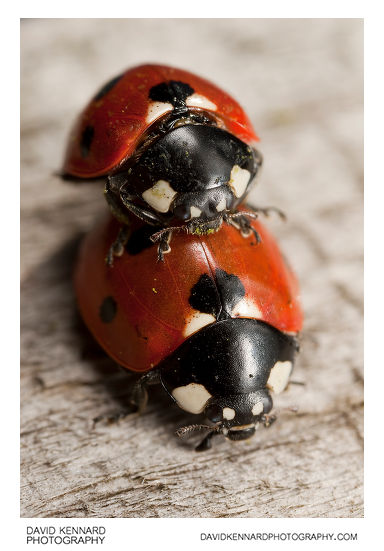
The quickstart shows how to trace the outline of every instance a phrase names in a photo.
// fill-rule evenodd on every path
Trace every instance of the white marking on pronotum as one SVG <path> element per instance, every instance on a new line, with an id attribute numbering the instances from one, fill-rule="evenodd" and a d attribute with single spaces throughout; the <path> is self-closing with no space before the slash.
<path id="1" fill-rule="evenodd" d="M 266 386 L 272 391 L 277 394 L 281 393 L 287 386 L 292 369 L 292 361 L 277 361 L 273 367 L 270 373 Z"/>
<path id="2" fill-rule="evenodd" d="M 257 415 L 261 414 L 263 411 L 263 404 L 260 400 L 259 402 L 256 402 L 252 408 L 252 414 L 256 416 Z"/>
<path id="3" fill-rule="evenodd" d="M 216 210 L 219 212 L 220 212 L 226 209 L 226 200 L 224 196 L 216 206 Z"/>
<path id="4" fill-rule="evenodd" d="M 162 180 L 158 180 L 154 186 L 146 190 L 142 195 L 143 199 L 152 207 L 159 212 L 163 212 L 164 213 L 168 212 L 171 203 L 177 193 L 170 185 L 168 181 Z"/>
<path id="5" fill-rule="evenodd" d="M 147 112 L 146 121 L 147 123 L 151 123 L 162 115 L 168 112 L 173 110 L 173 106 L 171 103 L 163 102 L 156 102 L 154 101 L 149 103 L 148 111 Z"/>
<path id="6" fill-rule="evenodd" d="M 197 414 L 202 412 L 207 402 L 212 395 L 209 393 L 203 385 L 195 383 L 191 383 L 187 385 L 175 388 L 172 392 L 172 394 L 180 408 L 191 413 Z"/>
<path id="7" fill-rule="evenodd" d="M 207 98 L 205 96 L 195 93 L 194 93 L 186 99 L 186 102 L 187 106 L 192 107 L 197 107 L 204 108 L 212 110 L 216 110 L 217 106 Z"/>
<path id="8" fill-rule="evenodd" d="M 262 319 L 263 315 L 260 309 L 251 299 L 247 298 L 243 298 L 237 303 L 232 311 L 232 316 L 243 317 L 248 317 L 252 319 Z"/>
<path id="9" fill-rule="evenodd" d="M 183 335 L 186 337 L 191 335 L 203 327 L 212 323 L 216 321 L 216 318 L 212 314 L 199 312 L 200 311 L 194 311 L 189 317 L 183 331 Z"/>
<path id="10" fill-rule="evenodd" d="M 229 420 L 233 419 L 235 416 L 235 410 L 231 408 L 227 407 L 226 407 L 224 408 L 223 409 L 223 418 Z"/>
<path id="11" fill-rule="evenodd" d="M 194 206 L 191 206 L 190 210 L 191 216 L 191 218 L 196 218 L 200 216 L 202 211 L 198 208 Z"/>
<path id="12" fill-rule="evenodd" d="M 228 184 L 232 189 L 236 197 L 240 198 L 244 194 L 250 178 L 250 173 L 248 170 L 244 169 L 237 165 L 234 165 L 231 172 L 230 177 Z"/>

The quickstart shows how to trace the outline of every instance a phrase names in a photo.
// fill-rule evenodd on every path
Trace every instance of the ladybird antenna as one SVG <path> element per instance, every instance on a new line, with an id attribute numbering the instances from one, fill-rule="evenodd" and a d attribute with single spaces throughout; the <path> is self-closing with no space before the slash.
<path id="1" fill-rule="evenodd" d="M 277 208 L 272 206 L 273 207 L 257 208 L 259 207 L 252 208 L 254 212 L 244 211 L 239 211 L 228 215 L 232 218 L 236 218 L 244 216 L 255 219 L 259 218 L 258 217 L 258 212 L 269 218 L 270 213 L 273 212 L 277 214 L 283 221 L 286 221 L 286 216 L 284 212 Z"/>
<path id="2" fill-rule="evenodd" d="M 282 413 L 298 413 L 299 409 L 300 408 L 296 405 L 292 405 L 288 406 L 281 407 L 274 409 L 274 414 L 277 416 L 281 414 Z"/>
<path id="3" fill-rule="evenodd" d="M 227 214 L 228 218 L 232 219 L 237 218 L 244 216 L 251 218 L 256 219 L 258 218 L 258 214 L 256 212 L 242 211 L 238 211 L 236 212 Z"/>
<path id="4" fill-rule="evenodd" d="M 192 425 L 188 425 L 180 428 L 176 430 L 176 435 L 180 438 L 186 438 L 190 437 L 193 433 L 204 430 L 209 430 L 215 432 L 219 432 L 220 428 L 220 426 L 216 426 L 201 424 L 194 424 Z"/>
<path id="5" fill-rule="evenodd" d="M 175 227 L 168 227 L 156 232 L 150 236 L 150 240 L 154 243 L 160 240 L 164 234 L 171 233 L 175 231 L 187 231 L 185 227 L 183 226 L 177 226 Z"/>
<path id="6" fill-rule="evenodd" d="M 283 411 L 293 413 L 298 413 L 299 411 L 299 407 L 296 405 L 293 405 L 282 408 L 281 411 Z"/>

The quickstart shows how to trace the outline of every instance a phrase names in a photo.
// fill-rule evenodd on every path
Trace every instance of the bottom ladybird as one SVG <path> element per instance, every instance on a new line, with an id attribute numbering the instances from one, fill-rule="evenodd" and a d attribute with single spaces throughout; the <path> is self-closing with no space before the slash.
<path id="1" fill-rule="evenodd" d="M 180 408 L 192 414 L 203 414 L 210 424 L 186 426 L 177 432 L 181 436 L 203 428 L 210 431 L 196 449 L 200 451 L 210 448 L 212 437 L 220 434 L 231 440 L 244 440 L 252 436 L 260 422 L 267 426 L 275 419 L 270 413 L 273 406 L 272 396 L 281 392 L 287 387 L 298 348 L 298 334 L 302 326 L 302 313 L 298 297 L 298 285 L 294 274 L 284 260 L 275 241 L 258 221 L 252 221 L 252 227 L 262 240 L 258 242 L 253 231 L 246 239 L 232 226 L 223 227 L 220 232 L 209 236 L 177 235 L 172 243 L 173 254 L 166 256 L 164 262 L 156 262 L 156 250 L 150 239 L 153 229 L 134 219 L 124 247 L 112 267 L 106 264 L 105 259 L 119 229 L 117 221 L 110 216 L 86 236 L 81 248 L 75 271 L 75 288 L 80 312 L 91 333 L 108 354 L 123 368 L 142 374 L 131 390 L 131 402 L 134 409 L 142 410 L 147 400 L 147 385 L 159 383 Z"/>

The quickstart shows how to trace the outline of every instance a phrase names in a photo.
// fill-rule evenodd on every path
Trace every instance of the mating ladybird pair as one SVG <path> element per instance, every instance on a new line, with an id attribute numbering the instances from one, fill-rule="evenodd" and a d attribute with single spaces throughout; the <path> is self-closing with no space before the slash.
<path id="1" fill-rule="evenodd" d="M 122 366 L 141 375 L 131 391 L 131 410 L 143 409 L 147 398 L 146 385 L 160 383 L 180 408 L 193 414 L 203 414 L 211 423 L 185 426 L 178 434 L 188 434 L 195 430 L 208 430 L 197 450 L 208 449 L 213 435 L 222 434 L 233 441 L 250 438 L 260 421 L 267 426 L 273 421 L 271 393 L 279 393 L 287 387 L 298 347 L 297 335 L 303 325 L 296 278 L 284 261 L 274 240 L 256 218 L 259 209 L 251 210 L 243 205 L 262 163 L 261 155 L 254 146 L 258 139 L 245 113 L 233 98 L 209 82 L 185 71 L 157 65 L 143 65 L 127 71 L 104 86 L 95 96 L 79 118 L 70 137 L 63 172 L 66 177 L 87 179 L 108 178 L 104 193 L 113 215 L 84 238 L 76 269 L 75 284 L 79 307 L 85 323 L 106 352 Z"/>

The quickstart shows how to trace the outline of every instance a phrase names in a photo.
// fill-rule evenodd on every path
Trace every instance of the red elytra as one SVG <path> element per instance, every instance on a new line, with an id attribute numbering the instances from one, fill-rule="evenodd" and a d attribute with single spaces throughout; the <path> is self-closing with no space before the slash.
<path id="1" fill-rule="evenodd" d="M 298 284 L 295 276 L 284 260 L 274 239 L 259 221 L 252 221 L 252 226 L 260 234 L 261 242 L 257 243 L 253 234 L 245 239 L 235 227 L 224 224 L 219 232 L 208 236 L 199 236 L 180 233 L 173 237 L 171 254 L 165 255 L 164 262 L 156 262 L 156 247 L 151 246 L 147 235 L 144 247 L 140 252 L 129 244 L 148 228 L 135 219 L 133 223 L 132 232 L 127 248 L 136 254 L 131 254 L 126 250 L 122 256 L 115 259 L 113 267 L 106 266 L 105 259 L 108 251 L 116 236 L 119 225 L 115 219 L 108 217 L 87 235 L 82 244 L 75 272 L 75 286 L 78 304 L 84 321 L 98 342 L 115 361 L 132 371 L 141 372 L 149 371 L 181 345 L 190 336 L 185 334 L 188 323 L 196 313 L 189 302 L 192 288 L 203 274 L 213 275 L 217 268 L 238 277 L 245 288 L 245 296 L 234 316 L 261 320 L 284 332 L 295 334 L 301 330 L 303 318 L 298 295 Z M 107 307 L 107 316 L 103 311 Z"/>
<path id="2" fill-rule="evenodd" d="M 222 127 L 248 144 L 259 140 L 247 116 L 241 106 L 228 94 L 207 80 L 183 70 L 161 65 L 148 64 L 135 67 L 128 70 L 105 85 L 86 107 L 76 122 L 70 135 L 62 173 L 81 178 L 91 178 L 100 177 L 113 171 L 131 156 L 143 135 L 156 120 L 146 121 L 151 102 L 149 95 L 151 88 L 163 82 L 180 81 L 189 85 L 197 95 L 204 97 L 209 102 L 202 109 L 210 112 Z M 84 139 L 93 142 L 84 154 Z M 193 108 L 200 109 L 198 103 Z"/>

